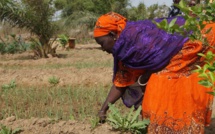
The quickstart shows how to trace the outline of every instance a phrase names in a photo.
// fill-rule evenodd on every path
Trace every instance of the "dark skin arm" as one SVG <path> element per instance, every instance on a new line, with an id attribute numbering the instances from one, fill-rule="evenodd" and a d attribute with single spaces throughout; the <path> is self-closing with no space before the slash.
<path id="1" fill-rule="evenodd" d="M 102 106 L 101 110 L 99 111 L 98 115 L 100 119 L 100 123 L 104 123 L 106 118 L 106 113 L 109 108 L 108 105 L 108 103 L 114 104 L 119 98 L 120 100 L 121 95 L 122 96 L 126 89 L 126 87 L 117 87 L 114 85 L 113 84 L 106 99 Z M 149 78 L 152 73 L 153 72 L 148 72 L 150 71 L 146 72 L 141 78 L 140 81 L 141 83 L 145 83 L 147 82 Z"/>
<path id="2" fill-rule="evenodd" d="M 105 101 L 106 102 L 104 102 L 102 107 L 98 114 L 99 118 L 100 118 L 100 122 L 103 123 L 105 122 L 106 117 L 106 113 L 109 108 L 108 105 L 108 103 L 114 104 L 123 94 L 125 90 L 124 88 L 117 87 L 114 85 L 113 84 Z"/>

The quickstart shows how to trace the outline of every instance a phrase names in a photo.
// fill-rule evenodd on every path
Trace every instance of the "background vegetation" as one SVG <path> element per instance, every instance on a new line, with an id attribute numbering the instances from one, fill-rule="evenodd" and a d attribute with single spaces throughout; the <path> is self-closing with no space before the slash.
<path id="1" fill-rule="evenodd" d="M 30 44 L 29 48 L 33 50 L 36 56 L 40 57 L 47 58 L 49 54 L 53 56 L 58 56 L 56 53 L 56 47 L 53 48 L 52 45 L 53 41 L 57 39 L 59 34 L 69 35 L 68 37 L 76 38 L 77 42 L 85 43 L 89 43 L 92 38 L 92 33 L 94 25 L 96 21 L 99 16 L 108 12 L 113 11 L 121 14 L 128 18 L 128 20 L 140 20 L 148 18 L 151 19 L 158 17 L 166 17 L 168 13 L 169 7 L 162 5 L 158 5 L 156 4 L 149 7 L 146 7 L 144 3 L 140 3 L 137 7 L 132 6 L 131 3 L 133 1 L 125 0 L 87 0 L 30 0 L 32 1 L 24 0 L 0 0 L 0 22 L 1 20 L 0 35 L 1 39 L 0 43 L 4 43 L 2 46 L 6 47 L 6 45 L 2 38 L 9 35 L 14 34 L 18 34 L 22 37 L 24 33 L 19 30 L 25 30 L 25 33 L 30 33 L 29 40 Z M 19 32 L 8 32 L 8 30 L 12 31 L 10 27 L 17 28 Z"/>

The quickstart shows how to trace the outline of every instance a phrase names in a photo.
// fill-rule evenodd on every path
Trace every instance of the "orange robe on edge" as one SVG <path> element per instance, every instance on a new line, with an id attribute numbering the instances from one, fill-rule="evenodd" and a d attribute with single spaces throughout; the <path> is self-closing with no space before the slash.
<path id="1" fill-rule="evenodd" d="M 199 79 L 197 73 L 190 72 L 196 68 L 195 65 L 201 62 L 202 64 L 202 59 L 196 54 L 205 50 L 209 50 L 198 41 L 187 41 L 184 45 L 181 51 L 171 59 L 170 64 L 161 71 L 151 75 L 147 85 L 146 90 L 143 101 L 142 106 L 143 118 L 150 118 L 150 123 L 148 127 L 148 134 L 199 134 L 203 134 L 205 126 L 209 125 L 211 120 L 212 108 L 213 96 L 205 92 L 212 90 L 202 86 L 198 84 Z M 208 24 L 205 29 L 212 27 L 212 30 L 206 36 L 210 45 L 214 45 L 215 24 Z"/>

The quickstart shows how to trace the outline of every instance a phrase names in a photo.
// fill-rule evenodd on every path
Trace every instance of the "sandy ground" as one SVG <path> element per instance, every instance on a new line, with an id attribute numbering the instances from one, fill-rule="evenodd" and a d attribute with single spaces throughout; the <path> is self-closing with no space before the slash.
<path id="1" fill-rule="evenodd" d="M 113 129 L 107 124 L 102 124 L 98 125 L 95 129 L 92 129 L 90 124 L 82 123 L 84 122 L 70 121 L 54 121 L 47 118 L 38 118 L 26 119 L 22 119 L 16 120 L 16 118 L 14 117 L 8 117 L 7 119 L 3 120 L 0 121 L 0 124 L 3 124 L 12 128 L 13 129 L 21 128 L 20 129 L 20 133 L 23 134 L 122 134 L 118 131 L 113 131 Z M 215 120 L 213 120 L 210 127 L 206 128 L 205 133 L 206 134 L 215 134 Z"/>
<path id="2" fill-rule="evenodd" d="M 26 119 L 22 119 L 16 120 L 16 118 L 14 117 L 10 117 L 6 119 L 1 121 L 0 120 L 0 124 L 5 124 L 3 125 L 9 126 L 13 129 L 21 128 L 20 129 L 20 133 L 23 134 L 120 134 L 120 132 L 113 131 L 111 127 L 109 125 L 105 124 L 100 125 L 98 126 L 94 129 L 92 129 L 90 124 L 82 123 L 84 122 L 70 121 L 54 121 L 47 118 L 38 118 Z"/>
<path id="3" fill-rule="evenodd" d="M 0 65 L 0 83 L 9 83 L 11 80 L 16 79 L 17 85 L 32 86 L 49 86 L 48 79 L 52 76 L 56 76 L 60 78 L 59 86 L 65 86 L 71 84 L 83 84 L 83 81 L 85 84 L 98 83 L 108 84 L 111 80 L 112 73 L 112 69 L 103 68 L 95 69 L 84 70 L 80 72 L 75 68 L 70 66 L 66 69 L 48 68 L 47 70 L 38 68 L 35 66 L 41 66 L 44 64 L 58 63 L 59 65 L 63 65 L 68 64 L 71 62 L 80 62 L 80 56 L 85 56 L 85 60 L 97 60 L 101 59 L 112 60 L 112 56 L 108 55 L 103 52 L 99 50 L 98 45 L 77 45 L 75 49 L 68 51 L 60 56 L 67 58 L 58 58 L 38 59 L 34 60 L 32 52 L 27 52 L 22 54 L 6 55 L 0 55 L 1 60 Z M 112 131 L 110 126 L 106 124 L 100 125 L 93 130 L 91 128 L 91 124 L 86 124 L 82 122 L 70 121 L 54 121 L 50 119 L 44 118 L 20 119 L 18 120 L 14 117 L 9 117 L 6 119 L 0 120 L 0 124 L 3 124 L 12 128 L 21 128 L 21 134 L 118 134 L 119 132 Z M 206 129 L 206 134 L 215 134 L 215 119 L 212 120 L 211 126 Z M 4 68 L 4 66 L 10 67 L 15 69 Z M 99 56 L 97 56 L 96 53 L 103 53 Z M 101 79 L 104 75 L 109 77 Z M 32 68 L 28 69 L 30 65 Z M 59 53 L 62 51 L 59 49 Z M 20 66 L 23 69 L 19 69 Z M 92 74 L 91 72 L 97 72 Z M 92 75 L 88 75 L 89 72 Z"/>

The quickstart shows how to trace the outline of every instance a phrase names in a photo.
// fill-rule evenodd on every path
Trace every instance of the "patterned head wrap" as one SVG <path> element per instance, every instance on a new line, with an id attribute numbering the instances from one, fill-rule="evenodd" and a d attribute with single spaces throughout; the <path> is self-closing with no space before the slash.
<path id="1" fill-rule="evenodd" d="M 98 18 L 98 19 L 95 26 L 94 31 L 94 37 L 98 37 L 103 36 L 108 34 L 112 31 L 117 33 L 118 37 L 122 31 L 125 27 L 127 19 L 119 14 L 112 12 L 108 12 L 110 13 L 105 14 Z"/>

